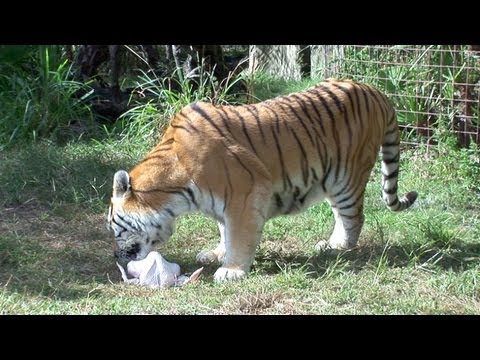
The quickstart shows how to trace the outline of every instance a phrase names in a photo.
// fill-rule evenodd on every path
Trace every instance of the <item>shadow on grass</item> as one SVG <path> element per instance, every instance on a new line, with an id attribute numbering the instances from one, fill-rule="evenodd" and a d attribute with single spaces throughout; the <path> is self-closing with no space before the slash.
<path id="1" fill-rule="evenodd" d="M 0 206 L 11 207 L 17 207 L 27 203 L 52 207 L 61 203 L 75 204 L 92 210 L 92 206 L 108 202 L 111 190 L 113 175 L 118 169 L 128 169 L 134 164 L 135 160 L 127 150 L 116 149 L 113 145 L 94 143 L 80 143 L 66 146 L 50 145 L 45 143 L 33 144 L 21 148 L 11 149 L 0 154 L 1 169 L 0 174 Z"/>
<path id="2" fill-rule="evenodd" d="M 3 290 L 27 296 L 42 296 L 58 300 L 70 300 L 88 296 L 89 291 L 96 286 L 113 282 L 120 282 L 120 277 L 111 252 L 112 247 L 108 239 L 108 233 L 101 229 L 100 219 L 96 217 L 97 221 L 81 220 L 64 220 L 58 217 L 51 216 L 46 220 L 40 220 L 36 218 L 17 220 L 10 233 L 4 236 L 0 236 L 0 283 Z"/>
<path id="3" fill-rule="evenodd" d="M 132 157 L 125 153 L 116 152 L 107 146 L 79 144 L 72 146 L 50 146 L 45 143 L 5 151 L 0 154 L 0 181 L 2 185 L 0 189 L 0 287 L 3 291 L 21 294 L 26 296 L 39 295 L 61 300 L 68 300 L 88 296 L 88 292 L 97 284 L 107 284 L 111 275 L 114 282 L 120 279 L 112 254 L 112 239 L 106 229 L 104 216 L 110 198 L 113 175 L 119 168 L 129 168 L 133 162 Z"/>
<path id="4" fill-rule="evenodd" d="M 265 251 L 257 253 L 255 267 L 260 274 L 277 274 L 283 272 L 283 268 L 298 269 L 303 268 L 312 276 L 320 278 L 336 267 L 342 271 L 357 273 L 365 269 L 372 269 L 382 266 L 388 268 L 409 267 L 413 268 L 418 267 L 434 270 L 460 272 L 479 265 L 480 257 L 480 244 L 466 243 L 460 240 L 455 240 L 447 244 L 434 241 L 422 243 L 399 244 L 385 246 L 385 244 L 368 244 L 349 251 L 327 251 L 311 256 L 307 256 L 300 251 L 285 253 L 274 251 Z"/>

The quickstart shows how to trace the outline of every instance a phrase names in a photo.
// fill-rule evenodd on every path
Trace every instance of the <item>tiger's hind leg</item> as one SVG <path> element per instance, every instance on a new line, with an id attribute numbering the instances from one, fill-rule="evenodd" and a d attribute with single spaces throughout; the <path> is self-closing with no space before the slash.
<path id="1" fill-rule="evenodd" d="M 327 200 L 332 207 L 335 219 L 335 227 L 328 241 L 321 241 L 316 244 L 316 250 L 325 250 L 329 249 L 342 250 L 347 250 L 356 247 L 364 222 L 363 204 L 364 200 L 364 196 L 363 193 L 356 198 L 351 196 L 347 201 L 345 195 L 341 195 L 334 197 L 327 197 Z"/>
<path id="2" fill-rule="evenodd" d="M 219 243 L 215 249 L 211 250 L 204 250 L 199 253 L 196 258 L 197 262 L 198 262 L 204 265 L 209 265 L 217 262 L 222 263 L 225 255 L 225 226 L 222 222 L 218 221 L 218 226 L 221 238 Z"/>

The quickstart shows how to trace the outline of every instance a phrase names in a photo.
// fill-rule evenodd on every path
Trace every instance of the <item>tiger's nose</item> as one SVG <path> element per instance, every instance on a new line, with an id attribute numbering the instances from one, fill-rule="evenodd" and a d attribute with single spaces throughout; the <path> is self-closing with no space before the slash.
<path id="1" fill-rule="evenodd" d="M 126 252 L 127 258 L 130 260 L 135 260 L 139 251 L 140 251 L 140 245 L 138 244 L 133 244 Z"/>

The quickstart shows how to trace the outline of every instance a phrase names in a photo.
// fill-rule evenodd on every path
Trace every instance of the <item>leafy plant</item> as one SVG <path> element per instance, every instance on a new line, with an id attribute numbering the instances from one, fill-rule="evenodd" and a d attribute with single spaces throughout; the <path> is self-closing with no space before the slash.
<path id="1" fill-rule="evenodd" d="M 345 46 L 345 57 L 339 75 L 349 77 L 359 81 L 370 83 L 386 93 L 395 105 L 399 122 L 406 131 L 402 132 L 403 140 L 418 143 L 433 140 L 437 141 L 446 134 L 457 130 L 455 120 L 467 121 L 473 127 L 478 126 L 478 102 L 476 107 L 468 105 L 478 100 L 478 89 L 474 90 L 476 97 L 465 102 L 459 92 L 462 86 L 473 88 L 480 78 L 480 72 L 473 70 L 474 61 L 467 56 L 468 52 L 466 46 L 431 45 L 427 46 L 398 45 L 394 46 Z M 472 115 L 465 120 L 466 106 L 471 106 Z"/>
<path id="2" fill-rule="evenodd" d="M 135 84 L 135 90 L 129 101 L 135 105 L 131 109 L 120 116 L 114 131 L 120 134 L 122 138 L 140 137 L 144 139 L 156 139 L 169 122 L 172 116 L 188 104 L 198 101 L 204 101 L 219 105 L 234 104 L 239 104 L 245 94 L 232 91 L 240 82 L 244 81 L 244 75 L 233 76 L 237 71 L 233 71 L 220 83 L 214 74 L 215 68 L 208 72 L 203 65 L 191 71 L 199 75 L 192 78 L 192 74 L 180 75 L 181 69 L 177 69 L 172 78 L 161 78 L 153 71 L 138 70 L 140 74 Z M 149 99 L 145 104 L 145 98 Z"/>
<path id="3" fill-rule="evenodd" d="M 6 57 L 12 59 L 10 63 L 2 66 L 7 67 L 11 70 L 0 75 L 0 96 L 2 100 L 2 106 L 0 110 L 0 147 L 8 146 L 18 142 L 35 140 L 39 138 L 47 138 L 61 140 L 74 136 L 81 137 L 84 133 L 92 130 L 94 125 L 92 114 L 87 106 L 82 103 L 80 99 L 75 97 L 77 91 L 87 85 L 71 80 L 72 70 L 67 60 L 62 60 L 60 50 L 57 46 L 39 46 L 34 52 L 30 48 L 16 51 L 9 49 L 6 53 L 21 54 L 20 58 L 14 58 L 12 54 Z"/>

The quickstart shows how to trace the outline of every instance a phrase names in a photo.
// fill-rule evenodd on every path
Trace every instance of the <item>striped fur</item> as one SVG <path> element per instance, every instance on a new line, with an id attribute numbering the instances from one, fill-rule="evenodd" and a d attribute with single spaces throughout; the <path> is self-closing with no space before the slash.
<path id="1" fill-rule="evenodd" d="M 112 201 L 109 213 L 109 223 L 114 231 L 117 242 L 116 254 L 120 261 L 145 258 L 155 241 L 165 241 L 173 231 L 173 221 L 181 213 L 198 210 L 218 220 L 221 237 L 220 244 L 213 250 L 201 252 L 196 259 L 205 264 L 220 260 L 223 264 L 214 275 L 216 280 L 236 279 L 244 276 L 250 269 L 265 221 L 275 216 L 296 213 L 325 199 L 330 203 L 336 220 L 335 227 L 328 242 L 320 242 L 317 246 L 344 249 L 355 247 L 364 221 L 363 210 L 364 190 L 381 148 L 383 181 L 383 199 L 391 211 L 401 211 L 412 205 L 416 198 L 416 192 L 410 192 L 400 199 L 397 195 L 397 183 L 399 167 L 399 132 L 394 109 L 386 97 L 373 87 L 346 80 L 330 79 L 307 90 L 252 105 L 234 106 L 215 106 L 209 103 L 197 102 L 185 107 L 174 116 L 161 141 L 130 173 L 121 170 L 115 175 Z"/>

